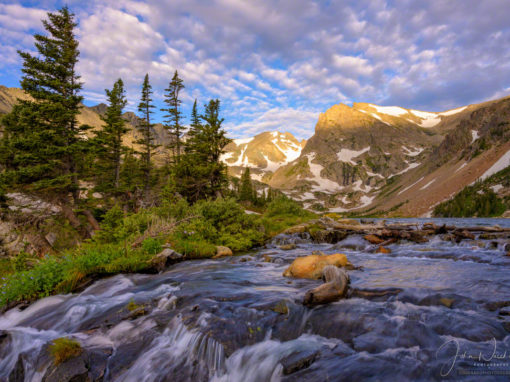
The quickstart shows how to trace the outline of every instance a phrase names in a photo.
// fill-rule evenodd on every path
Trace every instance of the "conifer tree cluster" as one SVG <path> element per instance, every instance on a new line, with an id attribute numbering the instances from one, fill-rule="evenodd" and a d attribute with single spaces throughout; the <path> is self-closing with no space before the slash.
<path id="1" fill-rule="evenodd" d="M 85 134 L 90 127 L 77 123 L 83 99 L 80 93 L 83 85 L 76 70 L 79 54 L 75 32 L 76 24 L 74 16 L 66 7 L 48 15 L 48 19 L 42 22 L 47 33 L 34 35 L 37 55 L 19 51 L 23 63 L 21 87 L 32 98 L 20 101 L 0 122 L 4 128 L 0 143 L 0 204 L 5 205 L 8 191 L 22 192 L 59 205 L 64 215 L 75 228 L 89 235 L 98 225 L 92 210 L 97 211 L 97 197 L 89 199 L 90 191 L 101 193 L 101 208 L 108 208 L 120 203 L 127 211 L 158 203 L 163 186 L 171 192 L 162 194 L 186 198 L 191 203 L 201 199 L 216 198 L 225 195 L 228 186 L 227 167 L 220 160 L 225 146 L 230 142 L 222 126 L 223 120 L 220 116 L 220 100 L 209 100 L 200 114 L 195 100 L 186 139 L 183 139 L 184 127 L 180 93 L 185 87 L 176 70 L 164 94 L 164 126 L 171 137 L 170 149 L 173 155 L 164 172 L 154 165 L 154 156 L 158 147 L 155 136 L 153 116 L 154 112 L 153 92 L 148 73 L 143 80 L 137 118 L 130 118 L 137 131 L 136 149 L 125 145 L 125 135 L 129 131 L 124 110 L 127 105 L 126 93 L 122 79 L 117 79 L 112 88 L 106 90 L 107 106 L 101 117 L 103 124 L 101 129 Z"/>

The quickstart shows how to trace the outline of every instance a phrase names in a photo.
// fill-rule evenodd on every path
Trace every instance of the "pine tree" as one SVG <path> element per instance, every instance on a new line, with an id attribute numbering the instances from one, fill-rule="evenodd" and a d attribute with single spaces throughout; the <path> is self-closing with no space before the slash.
<path id="1" fill-rule="evenodd" d="M 143 147 L 141 153 L 143 165 L 144 181 L 144 192 L 146 198 L 151 184 L 152 156 L 153 151 L 158 147 L 154 142 L 153 124 L 151 124 L 151 116 L 153 113 L 152 109 L 155 107 L 152 102 L 152 87 L 149 82 L 149 76 L 147 73 L 143 81 L 141 99 L 137 109 L 140 113 L 140 122 L 137 127 L 143 137 L 135 142 Z"/>
<path id="2" fill-rule="evenodd" d="M 138 205 L 144 185 L 145 176 L 144 173 L 144 167 L 142 161 L 137 158 L 133 149 L 131 149 L 126 154 L 122 163 L 120 173 L 120 182 L 119 193 L 123 199 L 124 204 L 132 210 L 137 210 Z"/>
<path id="3" fill-rule="evenodd" d="M 241 182 L 239 196 L 239 200 L 242 201 L 253 201 L 253 189 L 251 180 L 250 169 L 248 166 L 245 170 L 241 177 Z"/>
<path id="4" fill-rule="evenodd" d="M 193 148 L 194 135 L 195 137 L 199 132 L 199 131 L 202 127 L 199 114 L 198 115 L 197 104 L 197 100 L 195 99 L 192 110 L 190 122 L 190 127 L 188 131 L 188 135 L 187 140 L 184 146 L 186 152 L 190 152 Z"/>
<path id="5" fill-rule="evenodd" d="M 126 126 L 126 122 L 122 116 L 123 110 L 127 103 L 123 81 L 118 79 L 111 90 L 105 90 L 108 100 L 108 105 L 105 115 L 100 117 L 104 123 L 103 129 L 96 132 L 96 142 L 98 146 L 98 159 L 96 165 L 100 176 L 97 182 L 97 190 L 101 192 L 112 193 L 118 193 L 120 182 L 120 175 L 122 156 L 126 153 L 127 149 L 122 142 L 122 138 L 129 130 Z"/>
<path id="6" fill-rule="evenodd" d="M 219 197 L 226 188 L 228 184 L 227 171 L 226 165 L 219 160 L 224 148 L 230 141 L 225 135 L 226 133 L 221 126 L 223 119 L 219 118 L 220 100 L 211 100 L 205 107 L 204 114 L 199 117 L 204 123 L 200 123 L 196 117 L 196 103 L 194 109 L 195 118 L 192 116 L 191 134 L 186 142 L 186 147 L 184 155 L 179 164 L 175 169 L 174 175 L 178 182 L 176 185 L 176 191 L 187 198 L 191 202 L 212 197 Z"/>
<path id="7" fill-rule="evenodd" d="M 182 102 L 179 97 L 179 93 L 184 87 L 182 79 L 179 78 L 177 70 L 175 73 L 167 89 L 165 89 L 166 93 L 164 102 L 169 106 L 160 110 L 169 113 L 163 116 L 168 119 L 165 120 L 165 127 L 169 130 L 170 134 L 173 138 L 173 141 L 170 147 L 173 149 L 174 161 L 179 162 L 181 151 L 181 139 L 183 127 L 181 124 L 182 114 L 180 110 L 180 106 Z"/>
<path id="8" fill-rule="evenodd" d="M 80 110 L 82 98 L 79 94 L 82 84 L 76 70 L 79 55 L 78 44 L 73 31 L 77 25 L 74 20 L 74 16 L 66 6 L 58 11 L 48 14 L 48 19 L 42 21 L 47 34 L 34 34 L 35 45 L 38 55 L 33 55 L 28 52 L 18 52 L 23 60 L 21 87 L 32 99 L 22 100 L 1 120 L 5 127 L 3 140 L 9 147 L 5 169 L 9 186 L 52 202 L 58 203 L 73 226 L 79 227 L 81 223 L 74 214 L 73 208 L 79 205 L 79 177 L 80 161 L 88 145 L 82 134 L 89 126 L 78 126 L 77 119 Z"/>

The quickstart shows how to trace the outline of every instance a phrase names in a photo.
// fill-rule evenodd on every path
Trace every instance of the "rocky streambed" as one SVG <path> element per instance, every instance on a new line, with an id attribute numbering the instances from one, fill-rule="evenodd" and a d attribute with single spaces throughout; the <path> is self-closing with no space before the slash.
<path id="1" fill-rule="evenodd" d="M 183 261 L 156 275 L 120 275 L 97 281 L 81 293 L 49 297 L 24 308 L 14 308 L 0 316 L 0 381 L 281 381 L 424 380 L 507 380 L 510 373 L 510 291 L 509 266 L 510 224 L 504 227 L 505 221 L 472 221 L 463 227 L 452 221 L 368 222 L 337 221 L 325 218 L 289 230 L 264 247 L 243 255 L 212 260 Z M 315 250 L 327 255 L 344 253 L 350 264 L 337 263 L 350 279 L 346 292 L 332 302 L 306 305 L 306 293 L 324 284 L 321 280 L 282 276 L 296 258 L 310 255 Z M 56 366 L 49 352 L 49 343 L 60 337 L 73 338 L 81 344 L 81 353 Z"/>

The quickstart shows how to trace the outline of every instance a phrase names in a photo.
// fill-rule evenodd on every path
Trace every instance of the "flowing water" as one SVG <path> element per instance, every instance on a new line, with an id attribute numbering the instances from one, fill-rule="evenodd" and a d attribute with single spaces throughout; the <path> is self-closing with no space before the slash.
<path id="1" fill-rule="evenodd" d="M 370 253 L 371 245 L 358 236 L 351 236 L 337 244 L 316 244 L 290 237 L 280 237 L 264 248 L 239 256 L 218 260 L 185 261 L 158 275 L 119 275 L 98 281 L 79 294 L 53 296 L 39 301 L 23 310 L 13 309 L 0 316 L 0 381 L 6 381 L 15 369 L 21 370 L 25 381 L 41 381 L 51 363 L 46 350 L 49 342 L 64 335 L 80 341 L 92 361 L 95 372 L 106 381 L 225 381 L 244 382 L 255 381 L 464 380 L 508 380 L 509 375 L 499 375 L 510 369 L 510 309 L 510 257 L 505 255 L 504 243 L 466 241 L 456 244 L 436 237 L 426 244 L 405 243 L 390 245 L 391 254 Z M 315 308 L 304 307 L 301 303 L 305 291 L 322 283 L 320 281 L 284 278 L 281 273 L 296 257 L 310 254 L 314 249 L 329 253 L 343 252 L 358 269 L 349 271 L 352 293 L 350 298 Z M 146 314 L 135 317 L 125 308 L 130 301 L 145 306 Z M 297 241 L 297 248 L 289 251 L 279 250 L 276 243 Z M 469 223 L 510 225 L 507 220 L 494 221 L 475 220 Z M 362 297 L 357 290 L 382 292 Z M 476 375 L 461 375 L 462 370 L 475 370 Z"/>

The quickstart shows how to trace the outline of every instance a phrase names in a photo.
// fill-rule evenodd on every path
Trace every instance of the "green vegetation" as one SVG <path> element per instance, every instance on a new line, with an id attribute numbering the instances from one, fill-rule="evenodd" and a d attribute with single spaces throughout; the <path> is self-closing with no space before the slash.
<path id="1" fill-rule="evenodd" d="M 82 348 L 79 342 L 73 339 L 63 337 L 54 340 L 49 347 L 49 351 L 53 358 L 55 365 L 58 365 L 72 358 L 79 356 L 82 352 Z"/>
<path id="2" fill-rule="evenodd" d="M 122 272 L 156 272 L 156 255 L 169 246 L 189 259 L 210 258 L 216 254 L 218 246 L 226 246 L 234 252 L 241 252 L 263 244 L 265 240 L 291 226 L 315 217 L 295 202 L 270 188 L 259 196 L 247 168 L 239 187 L 230 187 L 226 165 L 219 160 L 229 142 L 220 117 L 220 100 L 214 99 L 205 104 L 203 114 L 199 113 L 195 99 L 186 141 L 181 140 L 182 131 L 179 93 L 184 86 L 176 71 L 165 93 L 165 126 L 174 140 L 172 144 L 173 156 L 165 165 L 156 166 L 153 156 L 156 147 L 152 119 L 152 88 L 147 73 L 144 78 L 138 116 L 132 116 L 140 135 L 136 143 L 138 152 L 123 146 L 123 137 L 126 132 L 123 110 L 126 104 L 123 82 L 119 78 L 107 93 L 108 104 L 102 117 L 103 129 L 92 134 L 85 140 L 84 132 L 89 128 L 76 123 L 82 97 L 78 94 L 82 86 L 74 69 L 78 61 L 78 44 L 74 35 L 74 15 L 66 7 L 48 15 L 49 21 L 43 21 L 48 36 L 35 35 L 39 57 L 22 52 L 23 72 L 22 87 L 34 100 L 21 102 L 1 120 L 5 130 L 0 142 L 0 213 L 11 218 L 22 233 L 27 233 L 49 244 L 35 248 L 32 242 L 11 261 L 0 263 L 0 306 L 78 290 L 98 278 Z M 9 210 L 7 192 L 19 192 L 60 207 L 63 213 L 50 216 L 26 216 L 28 224 L 18 223 L 22 215 Z M 55 343 L 56 353 L 61 361 L 75 349 L 67 338 Z M 246 214 L 245 207 L 255 208 L 261 215 Z M 47 239 L 47 232 L 55 239 Z M 99 191 L 101 196 L 90 196 Z"/>
<path id="3" fill-rule="evenodd" d="M 300 205 L 282 195 L 269 203 L 263 215 L 250 215 L 245 213 L 243 207 L 233 199 L 203 200 L 191 205 L 184 199 L 167 202 L 160 206 L 125 215 L 117 204 L 106 213 L 102 222 L 102 228 L 93 239 L 85 241 L 81 246 L 39 259 L 34 259 L 34 264 L 30 267 L 16 267 L 0 281 L 0 307 L 15 301 L 30 301 L 57 293 L 68 293 L 77 289 L 84 281 L 119 273 L 152 272 L 151 258 L 162 250 L 162 243 L 169 243 L 174 250 L 185 255 L 187 259 L 209 258 L 215 255 L 217 245 L 227 246 L 235 252 L 241 252 L 262 244 L 265 240 L 289 227 L 311 219 L 316 215 L 302 209 Z M 19 261 L 23 260 L 25 265 L 27 257 L 22 257 Z"/>
<path id="4" fill-rule="evenodd" d="M 506 188 L 510 187 L 510 166 L 482 181 L 466 187 L 462 190 L 452 199 L 442 203 L 435 207 L 434 212 L 434 216 L 441 217 L 490 217 L 501 216 L 506 210 L 510 209 L 510 196 L 500 197 L 489 187 L 497 185 L 501 185 Z"/>

